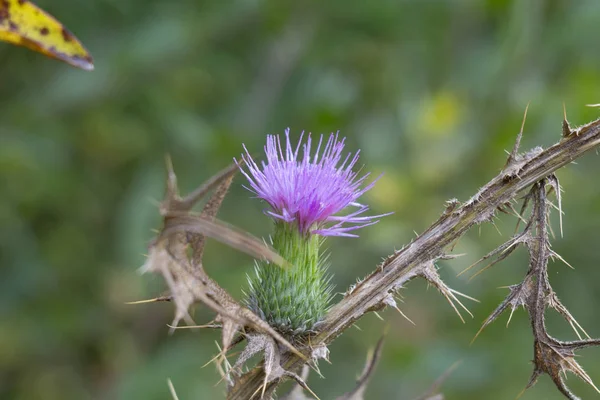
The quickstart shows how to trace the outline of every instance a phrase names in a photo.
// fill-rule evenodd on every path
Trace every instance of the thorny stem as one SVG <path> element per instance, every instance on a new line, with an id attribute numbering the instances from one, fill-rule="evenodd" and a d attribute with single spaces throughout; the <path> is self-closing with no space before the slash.
<path id="1" fill-rule="evenodd" d="M 550 249 L 549 232 L 549 202 L 547 198 L 547 185 L 557 193 L 557 200 L 560 201 L 559 193 L 561 189 L 554 174 L 534 184 L 528 196 L 533 199 L 533 210 L 530 221 L 534 221 L 535 231 L 535 236 L 530 228 L 523 231 L 527 239 L 522 242 L 527 246 L 530 257 L 529 269 L 521 284 L 511 286 L 511 292 L 501 304 L 484 323 L 483 327 L 487 326 L 510 305 L 513 311 L 518 305 L 523 305 L 529 314 L 534 338 L 534 369 L 529 381 L 522 393 L 536 383 L 538 377 L 544 372 L 549 375 L 561 393 L 571 400 L 579 400 L 565 384 L 566 372 L 571 372 L 593 387 L 596 391 L 600 392 L 591 379 L 575 359 L 575 351 L 587 347 L 600 345 L 600 339 L 582 339 L 576 327 L 585 332 L 564 306 L 559 301 L 550 284 L 548 277 L 548 258 L 558 255 Z M 545 324 L 545 312 L 547 308 L 554 308 L 567 320 L 581 340 L 566 342 L 555 339 L 547 331 Z"/>
<path id="2" fill-rule="evenodd" d="M 316 336 L 311 339 L 311 347 L 328 344 L 367 312 L 382 308 L 384 299 L 408 281 L 419 274 L 425 265 L 443 256 L 446 248 L 462 236 L 474 225 L 490 220 L 498 207 L 502 208 L 531 185 L 543 179 L 600 144 L 600 119 L 575 129 L 563 129 L 563 137 L 559 142 L 545 150 L 538 148 L 520 156 L 514 151 L 504 169 L 467 202 L 459 206 L 457 202 L 452 202 L 438 220 L 408 245 L 388 258 L 372 273 L 360 283 L 341 301 L 333 307 L 327 315 Z M 264 385 L 264 372 L 260 366 L 250 371 L 232 387 L 228 394 L 228 400 L 243 400 L 250 399 L 254 393 Z M 282 357 L 281 364 L 286 370 L 298 370 L 304 361 L 296 355 L 287 353 Z M 268 384 L 267 393 L 271 392 L 281 381 L 275 380 Z M 303 348 L 302 352 L 309 357 L 311 348 Z"/>
<path id="3" fill-rule="evenodd" d="M 544 299 L 546 297 L 544 292 L 547 286 L 549 287 L 547 271 L 547 267 L 549 255 L 549 243 L 547 243 L 548 231 L 546 223 L 547 213 L 545 182 L 542 181 L 537 183 L 534 192 L 534 215 L 532 216 L 535 220 L 537 235 L 537 239 L 532 247 L 531 272 L 537 276 L 536 284 L 533 295 L 534 302 L 528 311 L 530 312 L 533 333 L 536 341 L 547 338 L 544 314 L 546 306 Z"/>

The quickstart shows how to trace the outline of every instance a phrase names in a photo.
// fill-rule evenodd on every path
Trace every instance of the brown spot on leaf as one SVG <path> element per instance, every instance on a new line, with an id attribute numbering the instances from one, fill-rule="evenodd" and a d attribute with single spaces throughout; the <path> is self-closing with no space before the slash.
<path id="1" fill-rule="evenodd" d="M 18 30 L 18 25 L 16 25 L 13 21 L 9 21 L 9 27 L 10 31 L 15 32 L 19 31 Z"/>
<path id="2" fill-rule="evenodd" d="M 66 41 L 64 42 L 70 42 L 75 39 L 74 38 L 72 34 L 69 31 L 64 28 L 63 28 L 61 32 L 64 40 Z"/>
<path id="3" fill-rule="evenodd" d="M 43 27 L 40 29 L 40 33 L 44 36 L 45 36 L 49 34 L 49 29 L 47 27 Z"/>
<path id="4" fill-rule="evenodd" d="M 9 6 L 7 0 L 2 0 L 0 3 L 0 24 L 3 20 L 7 19 L 10 19 Z"/>

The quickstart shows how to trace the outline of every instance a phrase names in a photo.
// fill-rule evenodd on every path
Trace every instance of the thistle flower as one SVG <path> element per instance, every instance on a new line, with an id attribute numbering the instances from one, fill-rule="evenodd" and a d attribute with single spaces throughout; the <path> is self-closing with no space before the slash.
<path id="1" fill-rule="evenodd" d="M 374 186 L 376 180 L 361 188 L 369 173 L 357 179 L 358 173 L 352 170 L 359 158 L 359 150 L 353 156 L 349 152 L 340 166 L 345 138 L 338 140 L 338 135 L 331 134 L 320 156 L 319 152 L 323 143 L 323 136 L 321 135 L 315 154 L 311 157 L 312 140 L 310 134 L 303 148 L 303 158 L 299 160 L 299 149 L 302 143 L 302 135 L 294 151 L 289 136 L 289 128 L 286 133 L 285 156 L 282 148 L 279 136 L 268 135 L 265 150 L 268 163 L 262 162 L 262 169 L 258 166 L 244 146 L 246 153 L 242 158 L 248 167 L 248 172 L 241 170 L 248 180 L 250 185 L 249 189 L 271 206 L 272 210 L 268 211 L 269 215 L 287 223 L 295 223 L 303 234 L 311 233 L 326 236 L 358 236 L 349 232 L 376 223 L 380 216 L 361 216 L 368 210 L 367 206 L 355 202 L 359 197 Z M 349 206 L 357 208 L 347 215 L 335 215 Z"/>
<path id="2" fill-rule="evenodd" d="M 354 230 L 377 223 L 380 216 L 388 215 L 365 216 L 368 206 L 358 203 L 358 198 L 373 187 L 376 180 L 364 186 L 368 173 L 360 177 L 353 170 L 359 158 L 358 150 L 353 156 L 350 152 L 343 159 L 344 139 L 339 140 L 337 134 L 331 134 L 324 146 L 321 134 L 315 153 L 311 154 L 312 140 L 310 134 L 303 145 L 302 137 L 293 149 L 287 128 L 285 146 L 281 145 L 280 136 L 268 135 L 265 150 L 267 161 L 257 165 L 244 145 L 245 154 L 241 156 L 247 167 L 247 171 L 240 166 L 241 173 L 248 179 L 249 185 L 248 189 L 269 204 L 270 208 L 266 213 L 274 219 L 275 231 L 271 238 L 273 246 L 292 266 L 282 269 L 263 263 L 257 263 L 256 276 L 249 278 L 250 289 L 247 298 L 247 305 L 277 330 L 290 336 L 301 335 L 313 329 L 325 314 L 330 300 L 331 290 L 326 264 L 320 256 L 320 248 L 326 236 L 341 236 L 356 237 Z M 344 214 L 339 213 L 350 207 L 354 209 Z M 299 153 L 301 145 L 303 152 L 301 159 Z"/>

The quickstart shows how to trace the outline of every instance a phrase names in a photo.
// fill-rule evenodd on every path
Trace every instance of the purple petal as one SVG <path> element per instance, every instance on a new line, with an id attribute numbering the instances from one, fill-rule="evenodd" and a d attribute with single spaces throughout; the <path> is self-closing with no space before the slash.
<path id="1" fill-rule="evenodd" d="M 325 143 L 321 134 L 315 153 L 311 155 L 312 137 L 308 135 L 304 144 L 302 142 L 303 132 L 296 146 L 292 146 L 289 128 L 285 132 L 285 143 L 283 147 L 279 136 L 268 135 L 265 147 L 266 161 L 261 162 L 261 167 L 253 160 L 245 145 L 242 157 L 246 165 L 246 170 L 240 166 L 240 170 L 250 183 L 247 189 L 268 203 L 272 207 L 267 213 L 274 218 L 290 223 L 294 222 L 303 233 L 312 233 L 324 236 L 357 236 L 348 232 L 377 223 L 379 218 L 390 214 L 370 216 L 362 215 L 370 208 L 357 202 L 358 198 L 373 187 L 380 176 L 365 186 L 361 187 L 370 174 L 358 177 L 358 173 L 352 170 L 359 160 L 359 150 L 355 154 L 349 153 L 342 159 L 342 155 L 345 144 L 345 138 L 338 139 L 338 134 L 331 134 Z M 348 206 L 356 207 L 357 209 L 345 215 L 338 214 Z M 303 153 L 300 159 L 300 147 Z"/>

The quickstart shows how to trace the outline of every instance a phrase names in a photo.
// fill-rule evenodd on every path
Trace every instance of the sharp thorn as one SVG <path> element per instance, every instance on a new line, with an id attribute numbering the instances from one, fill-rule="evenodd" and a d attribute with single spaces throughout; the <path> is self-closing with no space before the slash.
<path id="1" fill-rule="evenodd" d="M 475 302 L 479 303 L 481 302 L 477 299 L 473 297 L 467 295 L 461 292 L 455 290 L 451 288 L 448 289 L 451 291 L 451 292 Z"/>
<path id="2" fill-rule="evenodd" d="M 444 291 L 443 294 L 446 298 L 449 303 L 459 317 L 462 322 L 462 323 L 466 323 L 466 322 L 461 314 L 453 302 L 451 297 L 447 294 Z"/>
<path id="3" fill-rule="evenodd" d="M 181 329 L 194 329 L 199 328 L 197 329 L 204 328 L 220 328 L 223 326 L 216 324 L 197 325 L 179 326 L 173 326 L 169 324 L 166 325 L 170 328 L 178 330 Z"/>
<path id="4" fill-rule="evenodd" d="M 473 338 L 470 343 L 471 346 L 475 341 L 486 326 L 485 323 L 484 323 Z"/>
<path id="5" fill-rule="evenodd" d="M 399 307 L 395 306 L 394 308 L 400 313 L 402 317 L 403 317 L 412 324 L 416 326 L 416 324 L 408 317 L 401 311 Z"/>
<path id="6" fill-rule="evenodd" d="M 521 141 L 523 135 L 524 127 L 526 121 L 529 104 L 529 102 L 528 102 L 525 109 L 522 122 L 520 131 L 517 136 L 513 149 L 509 155 L 506 165 L 508 165 L 517 158 L 518 153 Z"/>
<path id="7" fill-rule="evenodd" d="M 448 288 L 449 290 L 449 294 L 453 300 L 457 302 L 463 310 L 469 314 L 472 318 L 474 317 L 473 315 L 468 309 L 454 294 L 456 291 L 452 289 Z"/>
<path id="8" fill-rule="evenodd" d="M 566 106 L 564 102 L 563 103 L 563 116 L 564 114 L 562 125 L 562 133 L 563 137 L 567 137 L 571 135 L 572 133 L 570 126 L 567 119 Z"/>
<path id="9" fill-rule="evenodd" d="M 554 257 L 558 258 L 558 259 L 570 268 L 574 270 L 576 269 L 571 265 L 561 256 L 557 253 L 551 250 L 550 253 L 551 256 Z"/>
<path id="10" fill-rule="evenodd" d="M 168 378 L 167 382 L 171 396 L 172 396 L 173 400 L 178 400 L 178 396 L 177 395 L 174 387 L 170 378 Z"/>
<path id="11" fill-rule="evenodd" d="M 509 315 L 509 317 L 507 321 L 506 327 L 508 328 L 509 325 L 512 319 L 514 312 L 516 308 L 511 306 L 511 311 Z"/>
<path id="12" fill-rule="evenodd" d="M 171 301 L 171 297 L 169 296 L 164 296 L 155 298 L 151 299 L 141 300 L 136 301 L 126 302 L 123 304 L 130 305 L 134 305 L 150 303 L 166 301 Z"/>
<path id="13" fill-rule="evenodd" d="M 264 382 L 262 386 L 261 397 L 261 399 L 265 397 L 264 396 L 268 382 L 268 375 L 265 370 L 265 375 Z"/>

